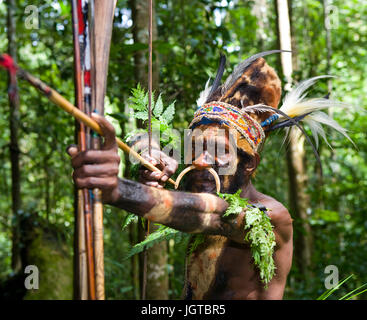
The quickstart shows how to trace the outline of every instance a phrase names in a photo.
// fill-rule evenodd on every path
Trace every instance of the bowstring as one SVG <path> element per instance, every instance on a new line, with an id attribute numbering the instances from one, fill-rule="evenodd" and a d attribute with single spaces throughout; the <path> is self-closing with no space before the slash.
<path id="1" fill-rule="evenodd" d="M 150 158 L 152 155 L 152 55 L 153 47 L 152 40 L 153 34 L 152 36 L 153 28 L 153 0 L 148 0 L 149 12 L 149 26 L 148 24 L 149 37 L 148 41 L 149 45 L 148 49 L 149 53 L 148 66 L 148 149 Z M 142 300 L 146 300 L 147 271 L 147 261 L 148 257 L 146 248 L 144 252 L 143 263 L 143 277 L 142 296 Z M 150 223 L 147 219 L 146 230 L 146 238 L 150 232 Z"/>

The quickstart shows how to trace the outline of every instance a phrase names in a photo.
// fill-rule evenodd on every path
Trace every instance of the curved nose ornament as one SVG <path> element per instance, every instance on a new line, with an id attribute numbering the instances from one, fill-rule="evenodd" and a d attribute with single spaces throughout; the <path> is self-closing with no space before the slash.
<path id="1" fill-rule="evenodd" d="M 210 168 L 214 161 L 213 157 L 206 151 L 204 151 L 200 156 L 193 161 L 193 165 L 199 170 L 206 169 Z"/>
<path id="2" fill-rule="evenodd" d="M 176 180 L 175 185 L 175 189 L 178 189 L 179 185 L 180 182 L 185 174 L 194 169 L 198 169 L 195 165 L 191 165 L 183 170 L 179 175 Z M 220 192 L 220 186 L 221 188 L 219 176 L 218 175 L 214 169 L 210 167 L 209 169 L 209 167 L 204 169 L 208 170 L 212 175 L 213 175 L 215 180 L 216 186 L 216 191 L 219 192 Z"/>

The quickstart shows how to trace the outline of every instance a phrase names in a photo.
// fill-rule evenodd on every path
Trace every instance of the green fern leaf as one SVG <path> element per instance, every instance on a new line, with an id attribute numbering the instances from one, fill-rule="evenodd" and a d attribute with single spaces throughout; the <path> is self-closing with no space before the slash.
<path id="1" fill-rule="evenodd" d="M 134 117 L 137 119 L 144 120 L 142 121 L 148 120 L 148 113 L 145 111 L 139 111 L 134 113 Z"/>
<path id="2" fill-rule="evenodd" d="M 245 209 L 246 209 L 244 230 L 247 230 L 244 240 L 250 243 L 251 250 L 255 266 L 257 266 L 260 272 L 260 279 L 265 284 L 265 288 L 267 288 L 269 283 L 273 277 L 276 269 L 273 257 L 275 245 L 276 245 L 274 232 L 269 217 L 257 207 L 254 207 L 248 203 L 248 199 L 243 199 L 239 196 L 242 190 L 238 190 L 235 194 L 224 194 L 218 193 L 218 196 L 227 201 L 229 205 L 223 217 L 226 217 L 234 214 L 237 215 L 241 213 Z"/>
<path id="3" fill-rule="evenodd" d="M 138 220 L 138 216 L 134 214 L 130 213 L 125 217 L 125 218 L 122 225 L 122 230 L 123 230 L 129 225 L 132 223 L 136 223 Z"/>
<path id="4" fill-rule="evenodd" d="M 161 95 L 161 93 L 158 97 L 158 98 L 154 106 L 153 113 L 153 115 L 157 118 L 159 118 L 161 115 L 163 111 L 163 103 Z"/>
<path id="5" fill-rule="evenodd" d="M 154 232 L 150 234 L 141 242 L 132 247 L 125 258 L 126 259 L 130 258 L 130 257 L 143 251 L 147 248 L 149 248 L 153 246 L 153 245 L 162 241 L 176 238 L 178 240 L 182 239 L 182 236 L 180 231 L 170 228 L 166 226 L 160 225 L 160 227 Z"/>
<path id="6" fill-rule="evenodd" d="M 165 110 L 160 118 L 160 119 L 164 121 L 168 124 L 170 124 L 172 121 L 174 117 L 175 111 L 175 105 L 174 107 L 175 101 L 169 105 Z"/>

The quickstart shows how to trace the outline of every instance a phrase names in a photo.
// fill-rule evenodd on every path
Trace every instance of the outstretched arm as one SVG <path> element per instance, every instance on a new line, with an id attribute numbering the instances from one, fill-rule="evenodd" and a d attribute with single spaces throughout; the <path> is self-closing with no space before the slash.
<path id="1" fill-rule="evenodd" d="M 117 178 L 120 159 L 117 152 L 114 127 L 106 119 L 96 114 L 92 114 L 93 119 L 99 123 L 105 140 L 101 150 L 90 150 L 79 153 L 75 146 L 69 147 L 68 152 L 72 159 L 72 165 L 74 169 L 73 178 L 77 188 L 98 188 L 102 190 L 104 203 L 125 209 L 149 220 L 166 225 L 185 232 L 215 234 L 227 234 L 229 226 L 222 221 L 221 216 L 225 211 L 228 205 L 225 201 L 214 195 L 202 193 L 198 194 L 182 192 L 170 191 L 149 186 L 129 180 Z"/>
<path id="2" fill-rule="evenodd" d="M 227 231 L 225 226 L 220 217 L 225 211 L 228 205 L 225 201 L 214 195 L 203 193 L 198 194 L 192 193 L 172 191 L 150 187 L 140 183 L 125 179 L 119 179 L 117 191 L 114 198 L 108 203 L 117 207 L 123 208 L 129 211 L 156 223 L 160 223 L 185 232 L 194 233 L 221 234 Z"/>

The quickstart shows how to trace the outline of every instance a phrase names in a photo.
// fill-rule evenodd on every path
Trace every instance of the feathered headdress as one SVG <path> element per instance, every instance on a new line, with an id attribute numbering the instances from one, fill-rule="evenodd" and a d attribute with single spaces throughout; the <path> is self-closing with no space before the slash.
<path id="1" fill-rule="evenodd" d="M 341 133 L 353 143 L 343 127 L 342 127 L 324 111 L 332 107 L 348 107 L 343 103 L 325 98 L 306 99 L 306 91 L 319 79 L 331 77 L 327 75 L 311 78 L 300 83 L 291 90 L 284 98 L 279 109 L 277 109 L 281 95 L 281 82 L 274 69 L 269 66 L 262 57 L 274 53 L 283 52 L 279 50 L 273 50 L 257 54 L 245 60 L 234 68 L 233 72 L 226 80 L 223 85 L 220 85 L 225 66 L 225 57 L 221 55 L 220 64 L 217 74 L 212 86 L 207 82 L 204 90 L 197 101 L 198 108 L 190 125 L 193 130 L 196 126 L 214 123 L 219 123 L 236 129 L 239 134 L 238 147 L 251 154 L 259 150 L 263 144 L 268 132 L 282 128 L 288 129 L 293 126 L 297 126 L 305 135 L 307 140 L 311 145 L 319 162 L 319 158 L 316 149 L 320 135 L 330 147 L 322 125 L 327 125 Z M 316 143 L 315 147 L 299 122 L 306 123 L 310 128 Z"/>

